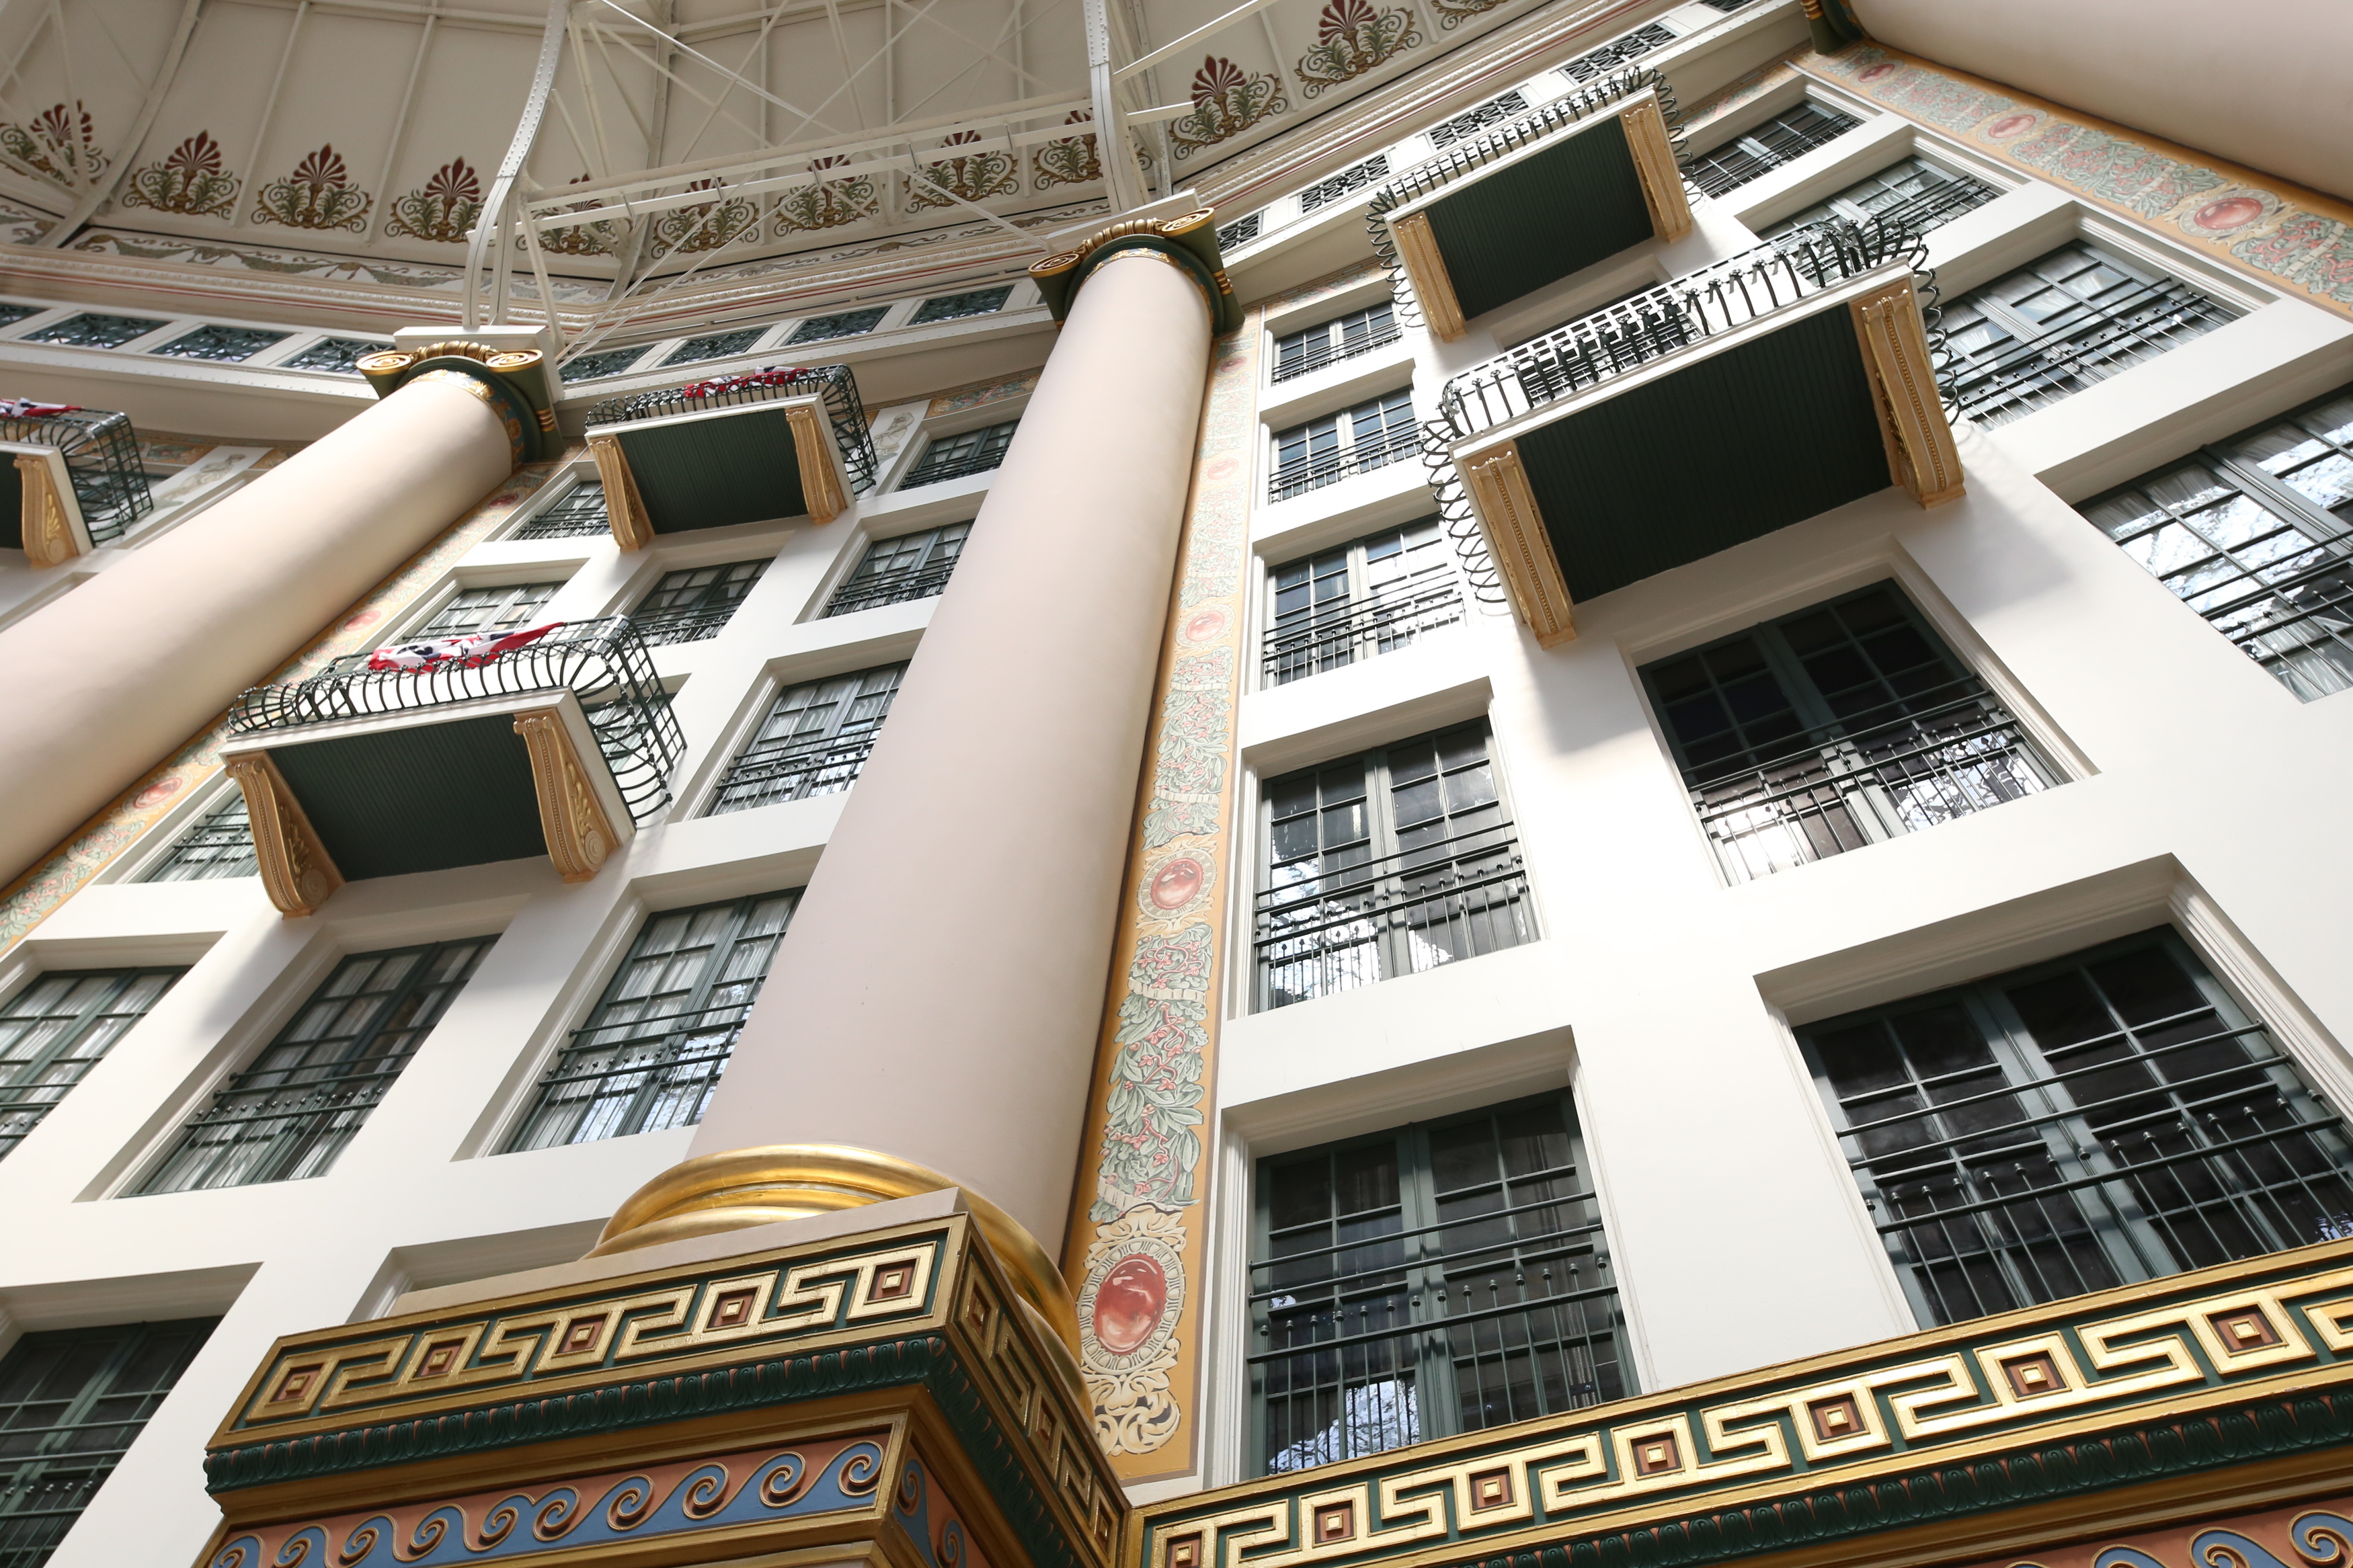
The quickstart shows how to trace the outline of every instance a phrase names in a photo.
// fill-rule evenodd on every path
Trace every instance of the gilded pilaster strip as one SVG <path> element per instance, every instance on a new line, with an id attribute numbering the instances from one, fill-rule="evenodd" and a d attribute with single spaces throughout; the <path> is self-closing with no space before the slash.
<path id="1" fill-rule="evenodd" d="M 15 457 L 21 485 L 20 516 L 22 546 L 32 567 L 58 566 L 75 558 L 80 552 L 54 479 L 49 460 L 39 453 L 21 452 Z"/>
<path id="2" fill-rule="evenodd" d="M 550 858 L 564 882 L 575 884 L 594 878 L 618 842 L 609 818 L 599 801 L 558 710 L 552 708 L 516 713 L 513 719 L 513 731 L 523 739 L 529 754 L 543 830 Z"/>
<path id="3" fill-rule="evenodd" d="M 1648 94 L 1621 111 L 1619 117 L 1657 238 L 1672 242 L 1692 231 L 1693 222 L 1688 197 L 1655 93 Z"/>
<path id="4" fill-rule="evenodd" d="M 608 522 L 618 547 L 625 552 L 644 549 L 654 536 L 650 521 L 626 456 L 616 435 L 599 432 L 587 437 L 588 449 L 596 465 L 605 493 Z M 797 451 L 799 434 L 796 431 Z"/>
<path id="5" fill-rule="evenodd" d="M 1401 260 L 1429 330 L 1442 342 L 1460 341 L 1466 329 L 1461 307 L 1425 211 L 1419 211 L 1390 220 Z"/>
<path id="6" fill-rule="evenodd" d="M 848 504 L 831 456 L 830 433 L 817 408 L 804 403 L 788 405 L 786 414 L 793 438 L 807 510 L 814 524 L 827 524 L 845 510 Z M 631 494 L 636 497 L 632 479 Z M 604 465 L 600 455 L 600 472 Z"/>
<path id="7" fill-rule="evenodd" d="M 1907 278 L 1885 289 L 1849 303 L 1867 372 L 1874 391 L 1877 415 L 1891 459 L 1891 476 L 1924 508 L 1940 505 L 1964 495 L 1964 478 L 1950 428 L 1940 403 L 1931 358 L 1911 280 Z"/>
<path id="8" fill-rule="evenodd" d="M 1463 475 L 1515 606 L 1543 647 L 1550 647 L 1576 637 L 1572 604 L 1557 558 L 1514 443 L 1509 442 L 1477 455 L 1462 466 Z"/>
<path id="9" fill-rule="evenodd" d="M 264 752 L 251 752 L 229 758 L 225 766 L 238 785 L 246 802 L 260 878 L 273 904 L 289 919 L 311 915 L 344 883 L 343 877 L 272 760 Z"/>

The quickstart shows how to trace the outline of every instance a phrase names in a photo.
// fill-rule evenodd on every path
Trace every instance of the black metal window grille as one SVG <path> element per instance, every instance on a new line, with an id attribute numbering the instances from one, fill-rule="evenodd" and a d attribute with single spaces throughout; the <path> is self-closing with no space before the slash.
<path id="1" fill-rule="evenodd" d="M 345 374 L 357 374 L 357 360 L 365 355 L 388 350 L 394 345 L 386 342 L 331 337 L 311 344 L 285 361 L 281 368 L 302 369 Z"/>
<path id="2" fill-rule="evenodd" d="M 2076 240 L 1946 305 L 1942 321 L 1951 358 L 1948 374 L 1957 408 L 1983 425 L 2000 425 L 2047 405 L 2233 320 L 2241 312 L 2173 279 L 2089 243 Z"/>
<path id="3" fill-rule="evenodd" d="M 219 1321 L 208 1318 L 26 1333 L 0 1360 L 0 1568 L 41 1568 L 175 1384 Z"/>
<path id="4" fill-rule="evenodd" d="M 136 318 L 100 313 L 82 313 L 46 326 L 26 335 L 27 341 L 81 347 L 113 348 L 165 326 L 164 320 Z"/>
<path id="5" fill-rule="evenodd" d="M 2348 388 L 2082 505 L 2081 510 L 2142 566 L 2305 701 L 2353 688 L 2353 388 Z"/>
<path id="6" fill-rule="evenodd" d="M 1477 105 L 1461 114 L 1440 121 L 1430 128 L 1428 134 L 1433 147 L 1442 149 L 1491 125 L 1526 112 L 1529 106 L 1524 94 L 1515 89 Z"/>
<path id="7" fill-rule="evenodd" d="M 809 318 L 799 324 L 786 341 L 787 344 L 801 344 L 865 334 L 876 329 L 888 312 L 888 307 L 876 307 Z"/>
<path id="8" fill-rule="evenodd" d="M 674 571 L 664 575 L 629 616 L 649 646 L 691 642 L 713 637 L 724 626 L 769 564 L 769 557 L 756 560 Z"/>
<path id="9" fill-rule="evenodd" d="M 138 1190 L 150 1194 L 307 1179 L 324 1174 L 365 1122 L 496 938 L 483 937 L 346 956 L 253 1063 L 232 1076 L 206 1109 L 191 1118 L 174 1148 Z"/>
<path id="10" fill-rule="evenodd" d="M 242 790 L 232 787 L 178 837 L 167 851 L 138 879 L 142 882 L 232 879 L 258 874 L 258 862 Z"/>
<path id="11" fill-rule="evenodd" d="M 561 380 L 565 384 L 603 378 L 619 374 L 636 363 L 647 351 L 641 346 L 579 355 L 564 363 L 559 371 Z"/>
<path id="12" fill-rule="evenodd" d="M 996 312 L 1003 308 L 1012 292 L 1008 285 L 969 291 L 926 300 L 913 316 L 911 324 L 919 325 Z"/>
<path id="13" fill-rule="evenodd" d="M 956 565 L 972 526 L 969 521 L 873 542 L 849 576 L 836 590 L 823 612 L 826 617 L 942 595 Z"/>
<path id="14" fill-rule="evenodd" d="M 148 352 L 155 354 L 226 363 L 239 363 L 290 336 L 285 331 L 209 325 L 183 335 Z"/>
<path id="15" fill-rule="evenodd" d="M 576 536 L 608 533 L 610 527 L 601 479 L 588 479 L 575 483 L 554 503 L 526 520 L 511 536 L 516 540 Z"/>
<path id="16" fill-rule="evenodd" d="M 2160 930 L 2031 968 L 1813 1025 L 1798 1031 L 1857 1181 L 1922 1325 L 1947 1323 L 2337 1237 L 2353 1201 L 2353 1143 L 2339 1115 L 2171 930 Z"/>
<path id="17" fill-rule="evenodd" d="M 54 1107 L 186 971 L 185 966 L 47 973 L 37 976 L 0 1006 L 0 1158 L 12 1152 Z"/>
<path id="18" fill-rule="evenodd" d="M 1643 668 L 1641 674 L 1706 835 L 1730 880 L 1752 879 L 1947 821 L 2052 787 L 2063 780 L 1995 694 L 1952 654 L 1894 584 L 1882 583 Z"/>
<path id="19" fill-rule="evenodd" d="M 50 447 L 58 450 L 92 543 L 111 543 L 153 510 L 150 477 L 140 461 L 138 438 L 127 415 L 120 412 L 71 407 L 50 415 L 0 416 L 0 439 Z"/>
<path id="20" fill-rule="evenodd" d="M 1749 4 L 1751 0 L 1702 0 L 1703 3 L 1722 13 L 1728 13 Z"/>
<path id="21" fill-rule="evenodd" d="M 667 365 L 677 365 L 702 362 L 742 353 L 749 351 L 765 331 L 765 326 L 692 337 L 684 342 L 661 363 Z"/>
<path id="22" fill-rule="evenodd" d="M 1376 155 L 1303 190 L 1298 197 L 1301 213 L 1311 212 L 1354 191 L 1387 177 L 1389 168 L 1387 153 Z"/>
<path id="23" fill-rule="evenodd" d="M 0 302 L 0 328 L 14 324 L 39 313 L 42 307 L 6 302 Z"/>
<path id="24" fill-rule="evenodd" d="M 1397 341 L 1401 333 L 1391 301 L 1384 300 L 1337 318 L 1278 337 L 1271 381 L 1279 384 Z"/>
<path id="25" fill-rule="evenodd" d="M 848 789 L 861 773 L 908 666 L 902 663 L 790 686 L 777 694 L 755 735 L 731 764 L 705 816 L 801 799 Z"/>
<path id="26" fill-rule="evenodd" d="M 507 630 L 535 624 L 540 611 L 564 584 L 559 581 L 461 589 L 413 634 L 413 640 Z"/>
<path id="27" fill-rule="evenodd" d="M 1432 516 L 1275 567 L 1271 574 L 1274 606 L 1261 662 L 1263 684 L 1281 685 L 1410 646 L 1430 632 L 1461 622 L 1465 611 L 1461 589 L 1439 518 Z"/>
<path id="28" fill-rule="evenodd" d="M 1622 1350 L 1622 1317 L 1574 1106 L 1557 1093 L 1259 1162 L 1250 1295 L 1255 1342 L 1250 1352 L 1258 1470 L 1279 1474 L 1620 1398 L 1637 1391 Z"/>
<path id="29" fill-rule="evenodd" d="M 1267 854 L 1262 883 L 1254 901 L 1258 1009 L 1271 1010 L 1530 942 L 1535 934 L 1516 837 L 1498 794 L 1483 720 L 1278 778 L 1264 785 L 1261 826 Z"/>
<path id="30" fill-rule="evenodd" d="M 1000 466 L 1019 421 L 1014 420 L 976 430 L 933 438 L 922 457 L 898 486 L 903 489 L 994 470 Z"/>
<path id="31" fill-rule="evenodd" d="M 586 418 L 589 426 L 669 416 L 813 395 L 819 398 L 854 491 L 870 490 L 877 479 L 878 460 L 855 378 L 849 367 L 838 364 L 797 367 L 765 366 L 754 371 L 718 375 L 682 386 L 609 397 L 593 405 Z"/>
<path id="32" fill-rule="evenodd" d="M 1676 35 L 1662 25 L 1651 23 L 1572 59 L 1557 68 L 1573 82 L 1583 83 L 1596 79 L 1632 59 L 1673 42 Z"/>
<path id="33" fill-rule="evenodd" d="M 1408 388 L 1401 388 L 1341 412 L 1276 433 L 1275 464 L 1269 489 L 1270 500 L 1284 500 L 1406 458 L 1419 451 L 1419 437 Z"/>
<path id="34" fill-rule="evenodd" d="M 699 1123 L 801 895 L 797 889 L 650 915 L 584 1026 L 574 1031 L 538 1088 L 534 1102 L 507 1148 L 511 1152 L 596 1141 Z"/>
<path id="35" fill-rule="evenodd" d="M 1704 193 L 1718 197 L 1826 143 L 1862 123 L 1858 118 L 1809 100 L 1708 152 L 1693 156 L 1686 164 L 1686 176 Z"/>
<path id="36" fill-rule="evenodd" d="M 1989 183 L 1947 170 L 1914 154 L 1877 172 L 1810 207 L 1762 231 L 1762 237 L 1772 239 L 1831 217 L 1860 224 L 1876 218 L 1900 226 L 1922 236 L 1996 198 L 2001 192 Z"/>
<path id="37" fill-rule="evenodd" d="M 1262 226 L 1263 212 L 1250 213 L 1230 224 L 1219 226 L 1217 232 L 1218 243 L 1221 253 L 1229 254 L 1239 247 L 1253 242 L 1260 237 Z"/>

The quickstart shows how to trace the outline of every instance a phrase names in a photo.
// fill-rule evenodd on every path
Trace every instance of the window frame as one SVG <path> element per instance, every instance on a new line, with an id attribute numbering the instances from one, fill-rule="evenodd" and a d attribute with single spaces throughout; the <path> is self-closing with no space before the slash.
<path id="1" fill-rule="evenodd" d="M 1384 295 L 1335 315 L 1298 327 L 1269 327 L 1269 384 L 1282 384 L 1400 341 L 1404 332 L 1393 296 Z M 1296 343 L 1300 353 L 1286 359 L 1286 350 Z M 1362 328 L 1353 339 L 1348 334 L 1352 322 Z M 1314 345 L 1308 342 L 1311 336 L 1318 340 Z"/>
<path id="2" fill-rule="evenodd" d="M 20 1058 L 21 1066 L 11 1073 L 5 1047 L 0 1047 L 0 1161 L 5 1161 L 130 1033 L 136 1028 L 185 976 L 192 965 L 154 964 L 91 969 L 35 970 L 25 974 L 0 1003 L 0 1026 L 29 1022 L 28 1036 L 41 1025 L 15 1011 L 42 983 L 62 979 L 77 983 L 105 976 L 110 987 L 83 1002 L 71 1025 L 43 1046 Z M 145 979 L 166 977 L 136 1014 L 115 1013 L 109 1010 Z M 128 1020 L 91 1055 L 79 1054 L 88 1036 L 116 1016 Z M 20 1129 L 10 1130 L 9 1119 L 26 1110 L 37 1110 Z M 57 1089 L 51 1098 L 37 1100 L 26 1092 Z M 61 1067 L 75 1067 L 79 1068 L 61 1080 L 54 1076 Z"/>
<path id="3" fill-rule="evenodd" d="M 501 542 L 613 538 L 601 475 L 592 467 L 585 467 L 552 477 L 517 519 L 496 535 Z M 575 524 L 560 529 L 541 527 L 543 522 L 559 515 L 576 518 L 582 510 L 572 507 L 573 499 L 593 489 L 596 498 L 597 525 L 592 529 Z"/>
<path id="4" fill-rule="evenodd" d="M 1719 200 L 1866 125 L 1873 116 L 1808 91 L 1800 91 L 1791 103 L 1773 109 L 1688 157 L 1687 175 L 1695 189 Z M 1722 173 L 1716 161 L 1724 153 L 1736 148 L 1754 170 L 1736 178 L 1709 181 L 1710 173 Z M 1799 132 L 1782 122 L 1807 110 L 1827 121 L 1846 121 L 1823 135 L 1811 129 Z M 1791 152 L 1763 140 L 1758 133 L 1773 127 L 1790 132 L 1796 147 Z"/>
<path id="5" fill-rule="evenodd" d="M 825 619 L 943 595 L 947 590 L 977 517 L 868 539 L 865 548 L 829 591 L 815 618 Z M 928 578 L 936 572 L 937 585 L 925 592 L 894 593 L 849 605 L 842 602 L 860 588 L 907 578 L 904 586 Z M 880 553 L 902 551 L 921 541 L 916 564 L 860 578 L 867 563 Z M 952 540 L 945 536 L 961 529 Z"/>
<path id="6" fill-rule="evenodd" d="M 247 876 L 258 876 L 258 851 L 253 843 L 249 820 L 245 823 L 248 870 L 232 873 L 199 873 L 184 876 L 167 876 L 163 874 L 180 863 L 181 849 L 195 836 L 211 826 L 215 819 L 233 811 L 244 812 L 247 804 L 241 788 L 232 780 L 223 780 L 219 787 L 199 791 L 188 807 L 169 823 L 170 833 L 152 853 L 140 859 L 123 880 L 133 885 L 235 879 Z M 230 863 L 217 858 L 203 864 L 215 865 Z"/>
<path id="7" fill-rule="evenodd" d="M 1259 639 L 1259 689 L 1271 689 L 1408 647 L 1445 628 L 1467 623 L 1468 602 L 1464 582 L 1440 514 L 1430 513 L 1376 530 L 1345 542 L 1262 565 L 1266 611 Z M 1369 546 L 1390 536 L 1399 536 L 1398 557 L 1409 562 L 1416 551 L 1431 552 L 1424 564 L 1376 589 Z M 1285 625 L 1283 573 L 1306 565 L 1309 601 Z M 1317 564 L 1339 555 L 1347 592 L 1333 599 L 1315 599 L 1311 590 L 1335 574 L 1318 573 Z M 1337 625 L 1348 631 L 1336 658 L 1325 653 L 1335 638 L 1298 634 L 1325 631 Z M 1434 531 L 1427 542 L 1405 540 L 1406 531 L 1426 525 Z M 1293 660 L 1308 666 L 1287 675 Z M 1402 609 L 1405 613 L 1384 620 L 1386 613 Z M 1368 640 L 1376 645 L 1366 651 L 1358 647 Z"/>
<path id="8" fill-rule="evenodd" d="M 1281 428 L 1266 427 L 1270 467 L 1264 504 L 1277 504 L 1418 456 L 1421 450 L 1420 416 L 1410 382 Z M 1374 435 L 1360 432 L 1360 418 L 1369 413 L 1378 422 Z M 1318 445 L 1320 437 L 1329 434 L 1329 444 Z M 1343 441 L 1339 433 L 1345 426 L 1347 435 Z"/>
<path id="9" fill-rule="evenodd" d="M 504 631 L 538 624 L 537 618 L 570 582 L 571 573 L 560 578 L 476 583 L 454 578 L 431 609 L 396 635 L 405 639 L 443 638 Z M 470 595 L 505 594 L 499 616 L 484 623 L 441 627 L 439 622 Z M 527 595 L 536 589 L 547 589 L 545 595 L 533 600 Z M 522 605 L 521 616 L 514 615 L 516 605 Z"/>
<path id="10" fill-rule="evenodd" d="M 1756 231 L 1760 241 L 1786 237 L 1809 224 L 1837 217 L 1858 225 L 1874 220 L 1881 213 L 1903 210 L 1931 194 L 1950 189 L 1968 189 L 1975 198 L 1916 232 L 1928 233 L 2009 194 L 2016 187 L 2002 185 L 1977 170 L 1954 166 L 1955 161 L 1934 155 L 1929 150 L 1914 143 L 1891 161 L 1841 185 L 1839 189 Z M 1940 177 L 1939 185 L 1900 197 L 1875 212 L 1848 199 L 1855 189 L 1881 179 L 1906 164 L 1916 164 Z"/>
<path id="11" fill-rule="evenodd" d="M 923 431 L 921 448 L 892 485 L 893 493 L 993 472 L 1001 467 L 1027 408 L 1009 418 L 959 428 Z M 928 472 L 935 454 L 969 439 L 973 444 L 969 452 L 941 459 L 938 473 Z M 984 457 L 994 458 L 981 466 L 971 466 Z M 1002 435 L 993 447 L 988 442 Z"/>
<path id="12" fill-rule="evenodd" d="M 797 679 L 776 677 L 747 721 L 694 815 L 698 819 L 796 803 L 824 795 L 843 793 L 855 785 L 902 688 L 913 656 L 903 659 Z M 815 734 L 824 744 L 800 747 L 773 746 L 776 763 L 811 758 L 802 783 L 786 795 L 728 805 L 728 794 L 739 772 L 761 744 L 762 733 L 780 714 L 783 702 L 801 691 L 821 694 L 827 686 L 843 682 L 860 682 L 831 703 L 822 730 L 793 732 L 794 737 Z M 851 718 L 860 699 L 886 696 L 881 710 L 869 721 Z M 865 680 L 887 673 L 893 677 L 886 691 L 863 689 Z M 847 761 L 821 762 L 813 759 L 858 748 L 854 766 Z M 838 783 L 826 782 L 826 774 L 850 764 L 850 774 Z M 853 722 L 866 724 L 850 741 L 840 739 Z"/>
<path id="13" fill-rule="evenodd" d="M 744 559 L 676 566 L 665 571 L 633 603 L 625 615 L 648 647 L 678 645 L 707 640 L 721 635 L 764 578 L 776 559 L 772 553 Z M 660 595 L 691 586 L 696 589 L 691 597 L 656 606 L 653 602 Z M 708 582 L 700 585 L 691 584 L 691 577 L 705 572 L 716 574 Z M 740 589 L 730 597 L 724 591 L 740 584 Z M 731 574 L 748 567 L 752 570 L 741 577 Z"/>

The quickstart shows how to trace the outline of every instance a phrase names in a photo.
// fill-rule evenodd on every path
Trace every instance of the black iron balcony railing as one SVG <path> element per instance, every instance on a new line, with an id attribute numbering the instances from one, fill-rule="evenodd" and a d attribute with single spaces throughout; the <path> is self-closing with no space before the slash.
<path id="1" fill-rule="evenodd" d="M 638 612 L 627 617 L 648 647 L 689 643 L 716 637 L 740 606 L 740 600 L 731 600 L 718 605 L 692 605 Z"/>
<path id="2" fill-rule="evenodd" d="M 822 615 L 829 617 L 899 603 L 916 601 L 943 594 L 957 564 L 957 558 L 953 556 L 914 570 L 877 574 L 846 581 L 829 599 Z"/>
<path id="3" fill-rule="evenodd" d="M 778 744 L 747 749 L 729 769 L 708 811 L 715 814 L 797 800 L 848 789 L 856 782 L 879 736 L 879 724 L 860 732 L 812 743 L 789 738 Z"/>
<path id="4" fill-rule="evenodd" d="M 149 483 L 139 458 L 138 438 L 126 414 L 103 410 L 68 408 L 54 413 L 0 416 L 0 440 L 53 447 L 60 453 L 90 542 L 97 546 L 115 541 L 154 508 Z"/>
<path id="5" fill-rule="evenodd" d="M 1261 1010 L 1331 994 L 1527 942 L 1534 935 L 1521 854 L 1509 822 L 1472 830 L 1389 856 L 1345 865 L 1294 864 L 1282 869 L 1292 880 L 1259 892 L 1254 901 L 1254 940 Z"/>
<path id="6" fill-rule="evenodd" d="M 1277 364 L 1270 380 L 1278 384 L 1314 373 L 1335 363 L 1398 341 L 1402 331 L 1393 314 L 1387 327 L 1350 336 L 1344 332 Z"/>
<path id="7" fill-rule="evenodd" d="M 2028 338 L 1998 335 L 1989 344 L 1954 354 L 1947 395 L 1958 412 L 1985 424 L 1999 424 L 2037 410 L 2232 320 L 2236 312 L 2178 280 L 2168 278 L 2149 281 L 2137 279 L 2100 299 L 2097 308 L 2067 311 L 2057 328 Z"/>
<path id="8" fill-rule="evenodd" d="M 1276 621 L 1269 629 L 1262 654 L 1262 681 L 1268 685 L 1284 684 L 1408 647 L 1428 633 L 1461 622 L 1465 605 L 1452 569 L 1441 562 L 1431 574 L 1438 581 L 1402 584 L 1397 592 L 1336 606 L 1318 606 Z"/>
<path id="9" fill-rule="evenodd" d="M 238 696 L 230 711 L 229 731 L 237 735 L 405 713 L 489 699 L 571 689 L 580 704 L 632 818 L 642 823 L 670 801 L 669 776 L 684 752 L 684 742 L 644 641 L 625 616 L 563 623 L 542 637 L 478 662 L 456 657 L 417 669 L 371 669 L 368 653 L 347 655 L 301 682 L 252 688 Z"/>
<path id="10" fill-rule="evenodd" d="M 1421 432 L 1410 423 L 1388 427 L 1377 436 L 1357 438 L 1353 444 L 1307 455 L 1278 465 L 1270 479 L 1269 499 L 1280 501 L 1391 464 L 1419 452 L 1422 443 Z"/>
<path id="11" fill-rule="evenodd" d="M 539 1086 L 536 1103 L 509 1145 L 514 1151 L 539 1149 L 699 1123 L 711 1095 L 723 1072 L 751 1006 L 749 1000 L 593 1026 L 574 1030 L 551 1071 Z"/>
<path id="12" fill-rule="evenodd" d="M 847 365 L 767 367 L 754 372 L 714 377 L 683 386 L 607 399 L 593 405 L 586 418 L 590 426 L 653 418 L 817 395 L 821 397 L 853 491 L 868 491 L 875 482 L 879 464 L 854 376 Z"/>

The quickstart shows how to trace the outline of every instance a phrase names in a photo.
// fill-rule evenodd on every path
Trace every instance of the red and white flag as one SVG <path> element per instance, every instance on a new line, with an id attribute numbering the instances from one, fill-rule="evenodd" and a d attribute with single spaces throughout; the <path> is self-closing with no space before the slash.
<path id="1" fill-rule="evenodd" d="M 479 667 L 504 654 L 527 646 L 561 627 L 565 623 L 555 622 L 501 634 L 470 634 L 409 644 L 383 646 L 371 652 L 366 668 L 377 671 L 422 671 L 454 663 L 462 668 Z"/>

